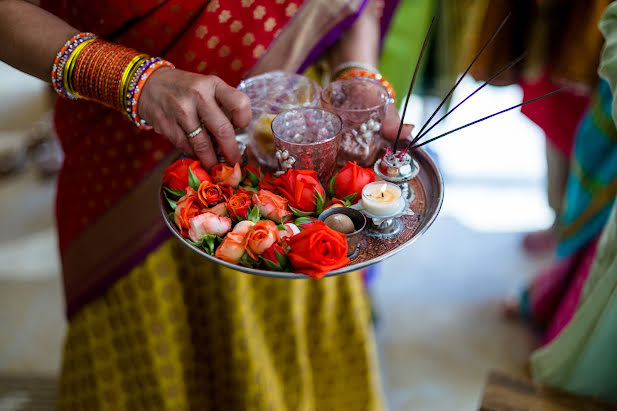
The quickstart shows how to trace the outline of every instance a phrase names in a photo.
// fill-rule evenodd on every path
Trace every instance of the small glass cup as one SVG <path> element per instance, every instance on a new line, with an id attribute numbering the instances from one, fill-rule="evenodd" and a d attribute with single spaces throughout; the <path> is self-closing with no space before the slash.
<path id="1" fill-rule="evenodd" d="M 315 170 L 322 185 L 326 186 L 335 168 L 341 134 L 343 129 L 342 120 L 337 114 L 323 109 L 306 107 L 284 111 L 277 115 L 272 122 L 272 129 L 276 151 L 275 156 L 279 164 L 280 173 L 289 168 Z"/>
<path id="2" fill-rule="evenodd" d="M 271 125 L 272 121 L 277 114 L 288 109 L 299 107 L 319 106 L 320 86 L 310 78 L 301 75 L 279 71 L 273 71 L 243 80 L 237 88 L 246 93 L 251 100 L 252 120 L 247 130 L 248 138 L 248 144 L 252 153 L 260 165 L 270 168 L 276 168 L 275 149 Z"/>
<path id="3" fill-rule="evenodd" d="M 333 82 L 321 91 L 321 99 L 322 107 L 334 112 L 342 118 L 345 130 L 341 139 L 338 161 L 340 166 L 344 165 L 347 161 L 357 161 L 360 166 L 365 167 L 373 166 L 378 154 L 379 136 L 382 122 L 385 116 L 387 105 L 391 100 L 386 88 L 374 79 L 352 78 Z"/>

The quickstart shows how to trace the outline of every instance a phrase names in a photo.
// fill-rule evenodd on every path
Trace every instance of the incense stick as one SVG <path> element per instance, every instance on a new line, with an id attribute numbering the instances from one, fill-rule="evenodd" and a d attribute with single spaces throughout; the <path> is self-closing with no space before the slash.
<path id="1" fill-rule="evenodd" d="M 409 145 L 415 144 L 419 140 L 418 138 L 441 108 L 457 87 L 476 61 L 477 61 L 484 51 L 492 41 L 494 39 L 511 16 L 511 13 L 508 14 L 493 33 L 489 39 L 487 40 L 478 53 L 463 73 L 455 83 L 453 87 L 443 99 L 439 105 L 418 132 L 418 134 L 412 141 Z"/>
<path id="2" fill-rule="evenodd" d="M 437 18 L 433 17 L 430 25 L 424 40 L 424 42 L 416 64 L 404 106 L 402 115 L 396 138 L 393 144 L 392 148 L 393 152 L 396 152 L 397 147 L 402 129 L 408 104 L 415 82 L 418 71 L 429 39 L 436 19 Z"/>
<path id="3" fill-rule="evenodd" d="M 493 75 L 480 86 L 477 88 L 443 116 L 427 129 L 423 132 L 417 135 L 416 141 L 418 141 L 440 123 L 454 111 L 470 98 L 482 89 L 492 81 L 511 68 L 522 60 L 526 57 L 527 53 L 526 52 L 514 60 L 504 67 L 499 71 Z"/>
<path id="4" fill-rule="evenodd" d="M 411 146 L 411 141 L 409 146 L 404 150 L 412 150 L 425 145 L 429 143 L 467 127 L 473 125 L 509 111 L 514 109 L 550 96 L 558 93 L 563 91 L 567 88 L 565 87 L 533 99 L 531 99 L 508 108 L 492 114 L 469 123 L 437 136 L 423 142 L 417 145 Z"/>

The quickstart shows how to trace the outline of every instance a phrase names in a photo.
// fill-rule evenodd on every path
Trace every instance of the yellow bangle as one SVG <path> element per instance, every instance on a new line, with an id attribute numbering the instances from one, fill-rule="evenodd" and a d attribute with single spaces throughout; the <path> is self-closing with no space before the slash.
<path id="1" fill-rule="evenodd" d="M 63 79 L 64 85 L 67 91 L 71 94 L 77 97 L 80 97 L 78 93 L 74 89 L 72 82 L 72 73 L 75 63 L 80 52 L 84 49 L 86 45 L 94 41 L 96 39 L 90 39 L 85 41 L 78 45 L 68 58 L 65 69 L 63 73 Z"/>
<path id="2" fill-rule="evenodd" d="M 119 102 L 121 107 L 123 111 L 126 110 L 126 94 L 128 90 L 129 81 L 133 76 L 138 67 L 146 60 L 150 57 L 144 54 L 141 54 L 134 57 L 127 66 L 124 71 L 122 76 L 120 89 L 121 93 L 119 97 L 120 101 Z"/>

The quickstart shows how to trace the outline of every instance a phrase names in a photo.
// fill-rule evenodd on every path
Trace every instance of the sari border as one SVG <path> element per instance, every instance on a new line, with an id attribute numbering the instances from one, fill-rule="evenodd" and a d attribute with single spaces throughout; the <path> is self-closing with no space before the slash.
<path id="1" fill-rule="evenodd" d="M 351 5 L 349 1 L 337 0 L 316 0 L 304 3 L 287 24 L 286 28 L 274 40 L 265 52 L 250 70 L 246 73 L 245 77 L 250 77 L 265 72 L 276 69 L 291 72 L 297 72 L 308 59 L 309 54 L 320 42 L 323 37 L 322 32 L 328 34 L 332 31 L 350 16 L 354 14 L 359 4 L 365 3 L 369 0 L 353 0 Z M 320 8 L 325 2 L 330 3 L 328 15 Z M 290 55 L 290 50 L 307 50 L 303 52 L 298 52 L 296 56 Z M 317 19 L 328 20 L 322 24 L 316 23 Z"/>
<path id="2" fill-rule="evenodd" d="M 93 223 L 78 235 L 61 253 L 64 289 L 66 304 L 66 314 L 69 318 L 85 304 L 104 292 L 107 288 L 146 258 L 146 256 L 172 235 L 163 222 L 158 205 L 158 189 L 163 171 L 178 154 L 176 150 L 172 150 L 129 192 Z M 119 227 L 119 222 L 126 222 Z"/>

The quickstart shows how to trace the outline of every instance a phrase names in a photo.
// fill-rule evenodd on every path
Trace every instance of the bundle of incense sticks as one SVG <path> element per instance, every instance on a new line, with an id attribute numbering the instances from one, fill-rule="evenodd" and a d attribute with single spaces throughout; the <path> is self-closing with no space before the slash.
<path id="1" fill-rule="evenodd" d="M 536 98 L 525 101 L 521 103 L 486 116 L 424 141 L 419 141 L 425 136 L 454 111 L 470 98 L 505 72 L 517 64 L 525 58 L 526 53 L 524 53 L 505 66 L 492 76 L 455 106 L 447 111 L 445 115 L 440 118 L 429 127 L 432 120 L 450 97 L 466 75 L 488 46 L 498 34 L 510 17 L 509 13 L 485 43 L 471 62 L 425 123 L 421 127 L 416 135 L 403 150 L 398 151 L 398 144 L 409 100 L 413 90 L 417 75 L 424 53 L 432 32 L 435 21 L 435 16 L 432 20 L 424 40 L 424 42 L 414 69 L 408 93 L 405 102 L 398 131 L 396 138 L 391 147 L 387 149 L 387 155 L 394 155 L 401 158 L 410 151 L 436 140 L 488 119 L 507 112 L 514 109 L 550 96 L 565 90 L 564 87 Z"/>

